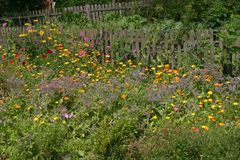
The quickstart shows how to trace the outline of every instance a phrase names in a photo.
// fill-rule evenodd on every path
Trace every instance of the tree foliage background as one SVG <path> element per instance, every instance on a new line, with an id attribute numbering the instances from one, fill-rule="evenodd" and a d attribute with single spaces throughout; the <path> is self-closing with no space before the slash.
<path id="1" fill-rule="evenodd" d="M 221 27 L 223 25 L 229 20 L 231 15 L 240 14 L 240 4 L 239 0 L 216 0 L 212 1 L 206 0 L 153 0 L 152 6 L 144 9 L 140 10 L 139 14 L 151 20 L 155 20 L 159 21 L 166 19 L 170 19 L 176 21 L 182 21 L 187 26 L 194 27 L 194 25 L 202 24 L 208 27 L 215 28 Z M 41 9 L 42 0 L 0 0 L 0 13 L 5 14 L 3 13 L 22 12 L 29 10 Z M 65 7 L 89 4 L 98 3 L 110 3 L 114 0 L 53 0 L 56 2 L 56 7 Z M 117 2 L 132 1 L 130 0 L 115 0 Z"/>
<path id="2" fill-rule="evenodd" d="M 41 5 L 43 0 L 0 0 L 0 13 L 13 12 L 22 12 L 28 10 L 30 10 L 41 9 Z M 113 1 L 111 0 L 53 0 L 56 2 L 56 6 L 59 7 L 65 7 L 81 5 L 97 3 L 109 3 Z M 115 2 L 122 2 L 129 1 L 131 0 L 115 0 Z"/>

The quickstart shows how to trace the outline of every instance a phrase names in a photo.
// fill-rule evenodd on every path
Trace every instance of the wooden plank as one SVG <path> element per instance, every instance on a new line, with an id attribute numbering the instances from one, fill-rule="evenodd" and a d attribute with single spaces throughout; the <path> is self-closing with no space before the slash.
<path id="1" fill-rule="evenodd" d="M 181 66 L 181 57 L 182 49 L 180 44 L 178 44 L 178 48 L 177 57 L 178 68 L 182 67 Z"/>

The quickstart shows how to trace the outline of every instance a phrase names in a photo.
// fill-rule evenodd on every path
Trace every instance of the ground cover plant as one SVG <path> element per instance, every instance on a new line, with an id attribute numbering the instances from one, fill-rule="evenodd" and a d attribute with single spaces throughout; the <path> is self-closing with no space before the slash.
<path id="1" fill-rule="evenodd" d="M 182 68 L 172 68 L 170 64 L 147 65 L 134 59 L 123 59 L 119 61 L 112 59 L 110 54 L 100 52 L 95 49 L 95 44 L 90 41 L 86 35 L 73 44 L 69 42 L 63 31 L 54 24 L 47 22 L 44 26 L 38 25 L 36 19 L 33 26 L 27 23 L 28 31 L 17 36 L 22 37 L 20 42 L 12 42 L 7 46 L 1 44 L 0 49 L 1 60 L 0 70 L 0 159 L 238 159 L 240 155 L 240 104 L 239 100 L 240 94 L 240 77 L 225 77 L 218 71 L 200 68 L 195 64 Z"/>

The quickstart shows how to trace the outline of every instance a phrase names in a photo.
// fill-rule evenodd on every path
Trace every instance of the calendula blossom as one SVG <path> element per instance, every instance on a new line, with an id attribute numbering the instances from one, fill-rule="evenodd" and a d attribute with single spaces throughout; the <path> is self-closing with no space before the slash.
<path id="1" fill-rule="evenodd" d="M 42 36 L 44 35 L 44 31 L 39 31 L 39 35 Z"/>

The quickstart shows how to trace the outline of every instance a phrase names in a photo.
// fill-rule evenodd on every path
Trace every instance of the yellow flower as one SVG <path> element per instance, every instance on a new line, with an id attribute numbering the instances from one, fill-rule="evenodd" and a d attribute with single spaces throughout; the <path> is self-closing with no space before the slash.
<path id="1" fill-rule="evenodd" d="M 15 105 L 15 109 L 20 109 L 22 107 L 20 105 L 16 104 Z"/>
<path id="2" fill-rule="evenodd" d="M 209 127 L 204 125 L 200 127 L 206 131 L 210 130 L 209 129 Z"/>
<path id="3" fill-rule="evenodd" d="M 127 97 L 127 95 L 125 94 L 123 94 L 119 97 L 123 100 L 125 100 Z"/>
<path id="4" fill-rule="evenodd" d="M 183 104 L 187 104 L 187 100 L 183 100 L 182 102 Z"/>
<path id="5" fill-rule="evenodd" d="M 57 116 L 56 116 L 52 119 L 55 121 L 56 121 L 60 118 Z"/>
<path id="6" fill-rule="evenodd" d="M 44 31 L 39 31 L 39 35 L 42 36 L 44 35 Z"/>
<path id="7" fill-rule="evenodd" d="M 39 21 L 36 19 L 32 21 L 35 22 L 35 23 Z"/>
<path id="8" fill-rule="evenodd" d="M 170 117 L 168 116 L 164 118 L 167 120 L 170 120 Z"/>
<path id="9" fill-rule="evenodd" d="M 39 117 L 35 117 L 33 120 L 34 122 L 39 121 Z"/>
<path id="10" fill-rule="evenodd" d="M 212 91 L 208 91 L 207 93 L 208 95 L 212 95 L 214 93 Z"/>
<path id="11" fill-rule="evenodd" d="M 107 73 L 111 73 L 112 72 L 111 68 L 110 70 L 107 70 Z"/>
<path id="12" fill-rule="evenodd" d="M 209 101 L 206 99 L 204 99 L 203 102 L 206 103 Z"/>
<path id="13" fill-rule="evenodd" d="M 211 115 L 209 115 L 208 118 L 211 119 L 214 117 Z"/>
<path id="14" fill-rule="evenodd" d="M 46 39 L 51 40 L 52 40 L 52 36 L 51 38 L 50 36 Z"/>
<path id="15" fill-rule="evenodd" d="M 193 116 L 195 116 L 197 114 L 193 112 L 192 115 Z"/>
<path id="16" fill-rule="evenodd" d="M 30 23 L 25 23 L 24 26 L 30 26 Z"/>
<path id="17" fill-rule="evenodd" d="M 84 89 L 80 89 L 79 92 L 81 93 L 85 93 L 85 90 Z"/>
<path id="18" fill-rule="evenodd" d="M 154 67 L 152 67 L 151 70 L 154 71 L 157 69 Z"/>
<path id="19" fill-rule="evenodd" d="M 27 31 L 30 33 L 33 33 L 38 31 L 36 30 L 31 29 Z"/>
<path id="20" fill-rule="evenodd" d="M 217 125 L 221 126 L 225 126 L 225 124 L 224 123 L 220 123 Z"/>
<path id="21" fill-rule="evenodd" d="M 154 120 L 156 120 L 158 118 L 155 114 L 152 118 Z"/>
<path id="22" fill-rule="evenodd" d="M 27 34 L 20 34 L 19 37 L 27 37 L 29 35 Z"/>
<path id="23" fill-rule="evenodd" d="M 210 98 L 209 97 L 208 102 L 212 102 L 214 100 Z"/>
<path id="24" fill-rule="evenodd" d="M 216 105 L 212 105 L 211 108 L 211 109 L 215 109 L 216 107 Z"/>
<path id="25" fill-rule="evenodd" d="M 32 108 L 32 106 L 30 106 L 26 109 L 29 110 L 33 109 Z"/>
<path id="26" fill-rule="evenodd" d="M 234 102 L 233 105 L 234 106 L 238 106 L 238 102 Z"/>
<path id="27" fill-rule="evenodd" d="M 46 121 L 42 120 L 40 121 L 40 125 L 45 124 L 45 122 Z"/>

